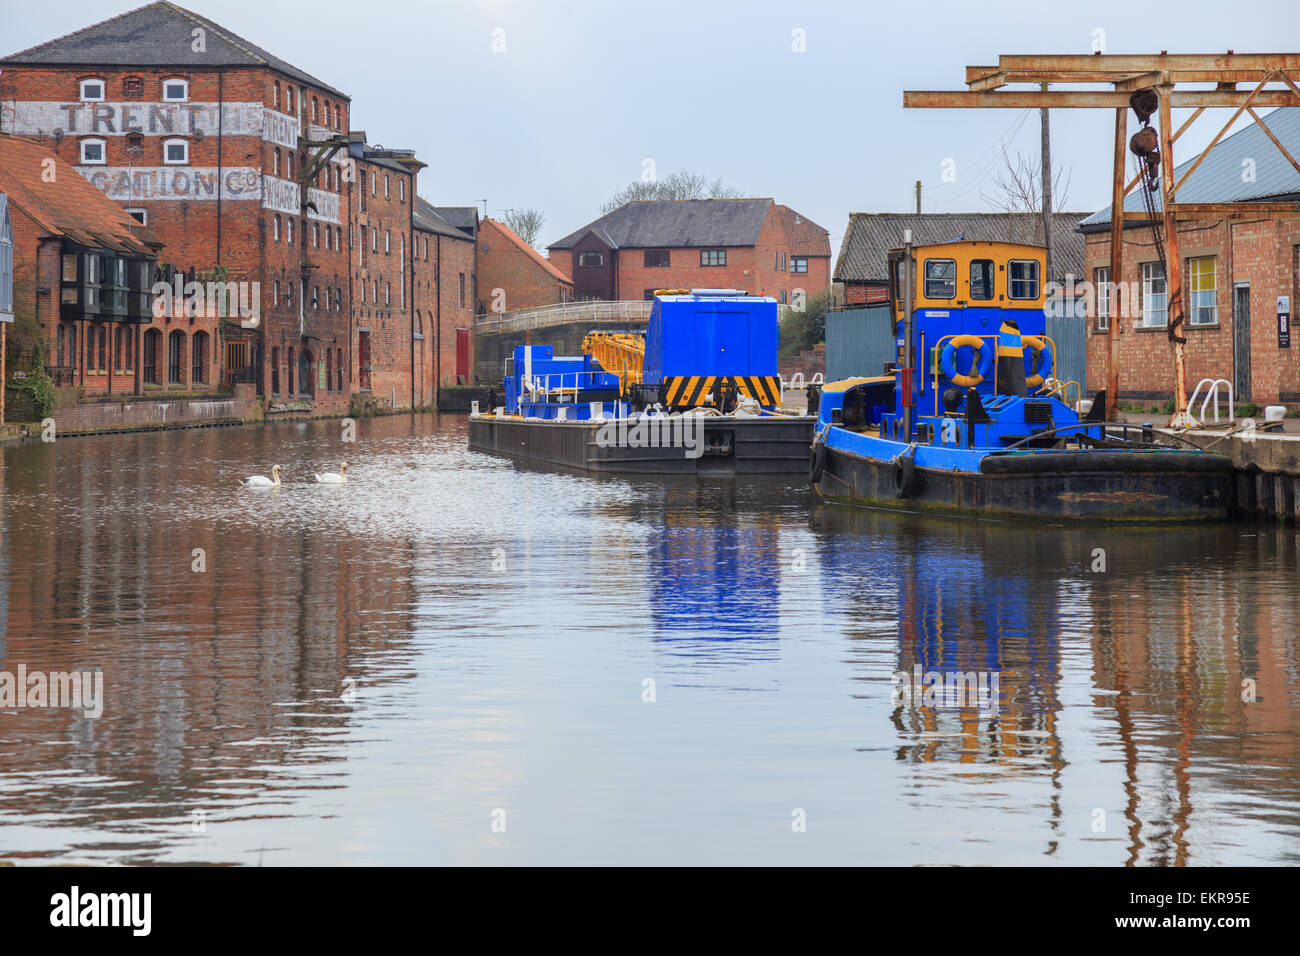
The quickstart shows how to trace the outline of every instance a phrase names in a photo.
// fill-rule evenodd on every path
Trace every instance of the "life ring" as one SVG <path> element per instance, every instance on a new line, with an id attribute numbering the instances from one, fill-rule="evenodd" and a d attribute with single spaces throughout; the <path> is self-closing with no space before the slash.
<path id="1" fill-rule="evenodd" d="M 1023 348 L 1032 349 L 1034 354 L 1031 364 L 1031 372 L 1026 379 L 1026 384 L 1030 387 L 1037 387 L 1042 385 L 1048 376 L 1053 373 L 1054 367 L 1052 350 L 1042 338 L 1030 335 L 1021 335 L 1021 341 Z"/>
<path id="2" fill-rule="evenodd" d="M 993 350 L 987 342 L 974 335 L 958 335 L 949 340 L 942 350 L 940 361 L 942 371 L 947 379 L 957 385 L 964 387 L 975 387 L 991 373 L 994 357 Z M 956 358 L 958 350 L 963 347 L 969 347 L 975 349 L 977 353 L 969 374 L 958 373 L 956 369 Z"/>
<path id="3" fill-rule="evenodd" d="M 916 476 L 914 461 L 910 455 L 899 455 L 895 460 L 894 476 L 896 497 L 902 499 L 911 497 L 915 489 Z"/>
<path id="4" fill-rule="evenodd" d="M 827 456 L 825 443 L 820 442 L 814 445 L 810 455 L 809 480 L 811 484 L 818 484 L 824 472 Z"/>

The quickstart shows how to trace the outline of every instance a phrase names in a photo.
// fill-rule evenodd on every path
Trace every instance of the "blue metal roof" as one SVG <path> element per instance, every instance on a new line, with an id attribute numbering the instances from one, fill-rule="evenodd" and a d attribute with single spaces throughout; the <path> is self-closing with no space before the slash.
<path id="1" fill-rule="evenodd" d="M 1287 160 L 1257 124 L 1253 123 L 1218 143 L 1178 191 L 1177 200 L 1181 203 L 1224 202 L 1245 202 L 1300 194 L 1300 173 Z M 1300 155 L 1300 107 L 1278 108 L 1262 118 L 1268 128 L 1294 157 Z M 1079 223 L 1082 231 L 1111 222 L 1110 205 Z M 1125 212 L 1143 212 L 1145 207 L 1141 187 L 1136 187 L 1124 200 Z M 1175 167 L 1174 183 L 1196 162 L 1194 158 Z M 1253 177 L 1246 177 L 1247 160 L 1254 160 Z M 1160 195 L 1155 196 L 1156 209 L 1161 209 Z"/>

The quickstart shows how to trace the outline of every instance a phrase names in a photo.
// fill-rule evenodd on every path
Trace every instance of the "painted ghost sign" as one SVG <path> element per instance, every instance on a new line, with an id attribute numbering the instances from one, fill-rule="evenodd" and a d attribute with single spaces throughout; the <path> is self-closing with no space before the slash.
<path id="1" fill-rule="evenodd" d="M 4 128 L 21 135 L 49 135 L 58 130 L 69 136 L 121 136 L 131 133 L 159 136 L 168 135 L 191 136 L 196 132 L 215 136 L 219 130 L 226 135 L 263 137 L 264 131 L 275 133 L 265 137 L 283 145 L 296 146 L 297 122 L 292 118 L 263 109 L 262 104 L 249 102 L 208 103 L 20 102 L 7 101 L 3 106 Z"/>
<path id="2" fill-rule="evenodd" d="M 214 167 L 77 167 L 83 176 L 111 199 L 121 202 L 167 200 L 216 201 L 218 180 L 221 184 L 221 198 L 229 200 L 257 200 L 261 198 L 260 170 L 249 167 L 236 167 L 219 170 Z"/>

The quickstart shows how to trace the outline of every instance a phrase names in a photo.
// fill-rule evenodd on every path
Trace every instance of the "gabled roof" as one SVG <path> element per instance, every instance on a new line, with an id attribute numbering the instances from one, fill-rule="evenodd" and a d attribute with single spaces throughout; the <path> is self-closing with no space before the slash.
<path id="1" fill-rule="evenodd" d="M 890 250 L 902 246 L 905 228 L 911 230 L 913 244 L 931 244 L 961 239 L 1003 241 L 1039 245 L 1043 243 L 1041 215 L 1034 213 L 878 213 L 851 213 L 834 272 L 834 281 L 863 282 L 888 282 L 887 259 Z M 1077 228 L 1087 214 L 1082 212 L 1059 212 L 1053 214 L 1053 262 L 1058 280 L 1067 273 L 1083 277 L 1085 267 L 1084 238 Z"/>
<path id="2" fill-rule="evenodd" d="M 416 229 L 438 234 L 461 241 L 473 241 L 471 237 L 445 220 L 433 205 L 421 197 L 417 197 L 415 207 L 413 211 L 413 223 Z"/>
<path id="3" fill-rule="evenodd" d="M 654 248 L 692 246 L 756 246 L 762 225 L 773 203 L 771 198 L 751 199 L 633 200 L 549 245 L 550 249 L 570 249 L 590 231 L 594 231 L 613 248 Z"/>
<path id="4" fill-rule="evenodd" d="M 471 238 L 475 237 L 479 222 L 478 209 L 474 206 L 434 206 L 434 211 L 445 221 Z"/>
<path id="5" fill-rule="evenodd" d="M 487 217 L 480 222 L 478 239 L 481 252 L 491 254 L 494 243 L 503 242 L 514 246 L 524 253 L 537 265 L 559 282 L 572 287 L 573 281 L 502 222 Z"/>
<path id="6" fill-rule="evenodd" d="M 7 194 L 12 205 L 21 209 L 52 236 L 65 237 L 82 245 L 153 257 L 162 242 L 80 174 L 77 168 L 60 160 L 43 143 L 6 134 L 0 134 L 0 191 Z M 46 160 L 53 160 L 54 181 L 45 181 Z"/>
<path id="7" fill-rule="evenodd" d="M 789 254 L 794 257 L 812 257 L 823 256 L 829 258 L 831 251 L 828 231 L 790 208 L 782 204 L 775 204 L 777 221 L 787 239 Z"/>
<path id="8" fill-rule="evenodd" d="M 1290 164 L 1256 122 L 1219 141 L 1183 185 L 1178 188 L 1176 198 L 1179 203 L 1226 202 L 1244 202 L 1300 195 L 1300 173 Z M 1300 155 L 1300 107 L 1278 108 L 1263 117 L 1265 124 L 1292 156 Z M 1082 221 L 1081 228 L 1088 232 L 1096 231 L 1112 222 L 1110 205 Z M 1136 188 L 1124 198 L 1125 212 L 1144 212 L 1145 204 L 1142 188 Z M 1176 184 L 1195 161 L 1195 157 L 1175 167 L 1174 180 Z M 1157 190 L 1155 209 L 1162 209 L 1161 198 Z M 1247 169 L 1253 173 L 1253 177 L 1246 177 Z"/>
<path id="9" fill-rule="evenodd" d="M 1 59 L 0 65 L 132 67 L 243 67 L 266 66 L 299 81 L 347 101 L 347 95 L 204 17 L 169 2 L 155 2 Z M 200 28 L 205 31 L 203 52 L 195 51 L 193 31 Z"/>

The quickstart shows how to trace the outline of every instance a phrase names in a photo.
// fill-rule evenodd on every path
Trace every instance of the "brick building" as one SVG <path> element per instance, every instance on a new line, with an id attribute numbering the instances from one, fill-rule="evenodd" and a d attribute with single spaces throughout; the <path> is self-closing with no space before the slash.
<path id="1" fill-rule="evenodd" d="M 478 245 L 480 282 L 488 311 L 499 313 L 567 302 L 573 298 L 574 282 L 503 223 L 486 217 L 480 225 Z"/>
<path id="2" fill-rule="evenodd" d="M 547 247 L 552 264 L 573 281 L 576 300 L 643 299 L 664 288 L 732 288 L 776 298 L 780 303 L 790 303 L 798 290 L 810 295 L 827 291 L 830 283 L 830 245 L 827 231 L 790 208 L 768 199 L 706 199 L 698 200 L 632 200 Z"/>
<path id="3" fill-rule="evenodd" d="M 1300 174 L 1257 124 L 1251 124 L 1219 142 L 1178 188 L 1178 203 L 1239 203 L 1241 212 L 1216 218 L 1181 221 L 1178 226 L 1178 244 L 1183 263 L 1184 350 L 1188 393 L 1203 378 L 1231 380 L 1237 401 L 1300 403 L 1300 341 L 1284 348 L 1279 332 L 1278 307 L 1285 304 L 1289 322 L 1300 296 L 1300 218 L 1252 210 L 1252 203 L 1300 200 Z M 1107 297 L 1088 315 L 1089 390 L 1105 387 L 1110 358 L 1110 335 L 1119 334 L 1119 399 L 1167 400 L 1174 395 L 1173 359 L 1168 334 L 1168 294 L 1163 267 L 1148 222 L 1124 222 L 1124 268 L 1115 297 L 1115 321 Z M 1109 207 L 1084 220 L 1080 227 L 1086 242 L 1086 277 L 1096 284 L 1110 281 L 1110 211 Z M 1300 155 L 1300 108 L 1281 108 L 1263 117 L 1268 129 L 1292 156 Z M 1140 187 L 1125 197 L 1126 213 L 1144 212 Z M 1179 182 L 1196 159 L 1176 168 L 1174 182 Z"/>
<path id="4" fill-rule="evenodd" d="M 1043 246 L 1042 217 L 1035 213 L 931 213 L 909 214 L 881 213 L 851 213 L 834 271 L 834 282 L 843 284 L 845 306 L 888 302 L 888 252 L 903 245 L 904 231 L 910 229 L 914 244 L 932 244 L 960 239 L 1014 242 Z M 1084 244 L 1078 226 L 1088 213 L 1053 213 L 1052 237 L 1054 277 L 1059 283 L 1068 273 L 1082 279 L 1084 272 Z"/>
<path id="5" fill-rule="evenodd" d="M 414 212 L 413 255 L 414 287 L 412 298 L 415 310 L 417 404 L 429 404 L 438 387 L 471 383 L 473 367 L 473 318 L 475 310 L 476 248 L 473 232 L 477 225 L 477 217 L 446 213 L 470 227 L 470 231 L 455 226 L 432 204 L 418 196 Z"/>
<path id="6" fill-rule="evenodd" d="M 14 336 L 7 349 L 10 372 L 25 372 L 40 353 L 56 384 L 84 389 L 88 394 L 139 393 L 162 386 L 167 370 L 156 363 L 166 357 L 166 335 L 187 333 L 154 320 L 152 288 L 157 256 L 162 244 L 152 233 L 54 154 L 48 144 L 0 133 L 0 193 L 6 197 L 4 215 L 11 230 Z M 187 338 L 203 347 L 203 330 L 190 330 Z"/>
<path id="7" fill-rule="evenodd" d="M 300 398 L 326 414 L 346 410 L 350 384 L 331 371 L 339 345 L 348 343 L 348 257 L 341 214 L 349 106 L 347 95 L 199 15 L 170 3 L 153 3 L 0 60 L 0 129 L 38 139 L 110 198 L 129 210 L 166 244 L 166 262 L 189 279 L 239 283 L 261 305 L 257 329 L 245 329 L 214 314 L 173 314 L 162 319 L 167 345 L 168 384 L 187 388 L 254 380 L 268 398 Z M 212 344 L 208 356 L 195 351 L 205 341 Z"/>

